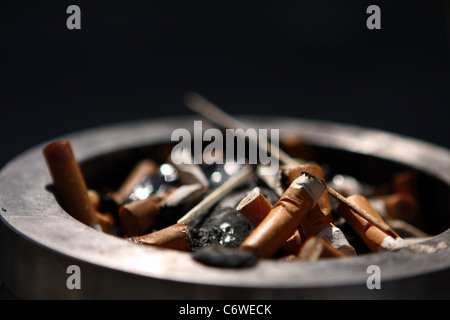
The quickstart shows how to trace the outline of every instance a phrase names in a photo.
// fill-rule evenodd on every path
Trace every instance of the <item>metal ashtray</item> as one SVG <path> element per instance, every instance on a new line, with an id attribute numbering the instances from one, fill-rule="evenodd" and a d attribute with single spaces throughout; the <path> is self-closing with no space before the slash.
<path id="1" fill-rule="evenodd" d="M 208 266 L 195 261 L 189 253 L 137 245 L 123 239 L 97 231 L 79 222 L 62 210 L 47 187 L 52 182 L 42 155 L 43 143 L 20 155 L 3 168 L 0 175 L 0 278 L 14 294 L 22 298 L 57 299 L 124 299 L 232 299 L 365 298 L 449 298 L 450 256 L 450 151 L 424 142 L 380 131 L 326 122 L 269 117 L 242 117 L 241 120 L 253 128 L 278 128 L 281 136 L 295 133 L 303 136 L 307 142 L 332 168 L 373 183 L 386 181 L 393 172 L 411 168 L 419 172 L 420 204 L 424 208 L 426 231 L 435 236 L 423 243 L 435 249 L 432 253 L 404 248 L 390 252 L 367 254 L 345 259 L 323 259 L 315 262 L 264 260 L 249 268 L 227 269 Z M 58 138 L 70 140 L 88 183 L 94 184 L 102 179 L 113 179 L 115 175 L 121 175 L 120 168 L 143 155 L 159 156 L 170 141 L 171 133 L 178 128 L 191 128 L 195 118 L 183 117 L 150 120 L 112 125 L 80 132 Z M 70 266 L 77 266 L 81 272 L 81 287 L 70 289 L 67 284 Z M 381 287 L 370 289 L 367 284 L 371 266 L 377 266 L 381 272 Z"/>

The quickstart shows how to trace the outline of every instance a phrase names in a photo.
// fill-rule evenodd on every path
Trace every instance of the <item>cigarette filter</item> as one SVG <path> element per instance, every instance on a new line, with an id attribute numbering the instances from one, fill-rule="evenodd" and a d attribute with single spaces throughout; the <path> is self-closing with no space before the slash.
<path id="1" fill-rule="evenodd" d="M 302 221 L 301 226 L 302 230 L 307 238 L 314 236 L 318 236 L 325 239 L 327 241 L 335 248 L 341 251 L 347 255 L 355 255 L 356 253 L 355 249 L 351 246 L 342 231 L 334 225 L 331 212 L 332 208 L 329 194 L 327 190 L 324 190 L 319 199 L 317 205 L 308 212 L 304 220 Z M 289 173 L 289 180 L 292 181 L 298 177 L 303 172 L 307 172 L 317 177 L 322 180 L 324 179 L 323 171 L 319 165 L 313 164 L 305 164 L 293 169 Z"/>
<path id="2" fill-rule="evenodd" d="M 158 216 L 160 212 L 160 204 L 161 198 L 157 196 L 151 196 L 144 200 L 137 200 L 124 205 L 119 209 L 119 219 L 121 227 L 125 233 L 129 236 L 136 236 L 144 234 L 156 221 Z"/>
<path id="3" fill-rule="evenodd" d="M 111 233 L 112 229 L 114 228 L 116 224 L 114 216 L 112 214 L 108 213 L 107 212 L 103 213 L 96 211 L 96 216 L 98 220 L 99 225 L 101 226 L 101 230 L 106 233 Z"/>
<path id="4" fill-rule="evenodd" d="M 236 208 L 236 210 L 246 216 L 252 224 L 255 227 L 259 225 L 269 213 L 273 206 L 261 192 L 257 186 L 240 202 Z M 300 247 L 301 243 L 301 238 L 299 230 L 296 230 L 286 241 L 282 246 L 281 249 L 286 252 L 291 253 L 297 253 Z"/>
<path id="5" fill-rule="evenodd" d="M 258 187 L 256 187 L 240 202 L 236 208 L 236 210 L 242 214 L 250 221 L 253 226 L 257 226 L 265 218 L 272 208 L 272 205 L 262 193 Z"/>
<path id="6" fill-rule="evenodd" d="M 171 249 L 183 251 L 192 251 L 191 246 L 190 237 L 191 239 L 190 230 L 186 223 L 181 222 L 168 227 L 152 233 L 145 235 L 129 239 L 137 243 Z"/>
<path id="7" fill-rule="evenodd" d="M 306 237 L 316 235 L 325 227 L 327 227 L 333 222 L 331 212 L 332 208 L 330 198 L 328 192 L 324 189 L 315 207 L 309 211 L 307 215 L 303 221 L 301 226 L 304 233 Z M 307 172 L 315 176 L 320 179 L 324 180 L 324 176 L 321 167 L 315 164 L 304 164 L 306 165 L 301 165 L 294 169 L 289 172 L 289 182 L 292 183 L 303 172 Z"/>
<path id="8" fill-rule="evenodd" d="M 398 247 L 404 240 L 397 235 L 396 239 L 389 235 L 358 215 L 351 209 L 342 203 L 338 208 L 338 212 L 341 214 L 360 237 L 372 252 L 385 251 L 389 251 Z M 362 208 L 373 217 L 381 221 L 382 219 L 379 214 L 372 207 L 368 199 L 360 195 L 353 195 L 346 198 L 351 202 Z M 396 233 L 391 229 L 392 234 L 396 235 Z"/>
<path id="9" fill-rule="evenodd" d="M 241 250 L 254 250 L 261 258 L 271 258 L 287 239 L 292 236 L 305 217 L 308 211 L 315 206 L 325 187 L 321 181 L 314 177 L 304 173 L 294 180 L 275 205 L 270 211 L 266 218 L 261 222 L 243 242 L 240 247 Z"/>
<path id="10" fill-rule="evenodd" d="M 50 143 L 42 150 L 53 181 L 56 195 L 63 209 L 76 219 L 85 224 L 93 227 L 97 229 L 101 229 L 96 212 L 89 197 L 85 181 L 79 166 L 74 156 L 70 142 L 66 140 Z"/>
<path id="11" fill-rule="evenodd" d="M 100 210 L 101 202 L 101 197 L 99 193 L 96 190 L 90 189 L 87 190 L 89 198 L 94 209 L 94 210 L 98 211 Z"/>

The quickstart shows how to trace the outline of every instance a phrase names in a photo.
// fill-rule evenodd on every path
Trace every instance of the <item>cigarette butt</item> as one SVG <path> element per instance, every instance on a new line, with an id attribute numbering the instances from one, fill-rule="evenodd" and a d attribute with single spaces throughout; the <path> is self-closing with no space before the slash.
<path id="1" fill-rule="evenodd" d="M 298 259 L 315 261 L 322 258 L 335 258 L 335 257 L 339 258 L 346 257 L 346 255 L 340 251 L 335 248 L 322 238 L 313 236 L 307 239 L 302 246 L 298 255 Z"/>
<path id="2" fill-rule="evenodd" d="M 112 193 L 111 197 L 115 200 L 115 202 L 119 205 L 123 204 L 128 198 L 135 188 L 145 177 L 154 175 L 158 170 L 158 164 L 154 161 L 149 159 L 145 159 L 138 162 L 133 168 L 123 183 L 119 187 L 116 192 Z"/>
<path id="3" fill-rule="evenodd" d="M 318 236 L 324 239 L 335 248 L 339 250 L 346 255 L 355 255 L 356 251 L 349 243 L 342 231 L 334 225 L 333 218 L 331 213 L 332 207 L 328 191 L 325 189 L 318 200 L 317 205 L 308 212 L 301 224 L 302 230 L 307 238 L 314 236 Z M 324 176 L 322 168 L 316 164 L 305 164 L 293 169 L 289 172 L 289 178 L 290 182 L 297 178 L 302 172 L 307 172 L 324 181 Z"/>
<path id="4" fill-rule="evenodd" d="M 136 236 L 144 234 L 156 221 L 158 216 L 160 212 L 160 204 L 161 198 L 156 196 L 152 196 L 144 200 L 137 200 L 127 204 L 123 205 L 119 210 L 119 217 L 120 225 L 124 232 L 129 236 Z"/>
<path id="5" fill-rule="evenodd" d="M 262 193 L 258 187 L 255 187 L 246 197 L 245 196 L 235 209 L 242 214 L 250 221 L 253 226 L 259 225 L 261 221 L 265 218 L 272 208 L 272 205 Z"/>
<path id="6" fill-rule="evenodd" d="M 340 202 L 339 206 L 345 206 L 349 207 L 352 211 L 365 220 L 376 227 L 384 232 L 394 238 L 398 238 L 398 236 L 387 223 L 378 216 L 379 215 L 375 216 L 353 202 L 343 196 L 327 185 L 327 189 L 330 194 Z"/>
<path id="7" fill-rule="evenodd" d="M 96 215 L 98 222 L 101 227 L 102 231 L 106 233 L 111 233 L 111 232 L 115 226 L 115 219 L 113 215 L 109 213 L 103 213 L 96 211 Z"/>
<path id="8" fill-rule="evenodd" d="M 399 244 L 403 241 L 392 229 L 389 233 L 396 235 L 396 239 L 358 215 L 351 209 L 347 205 L 342 204 L 338 207 L 338 211 L 345 219 L 365 243 L 372 252 L 391 250 L 395 248 L 397 244 Z M 347 197 L 347 200 L 355 204 L 366 211 L 370 215 L 378 220 L 383 220 L 380 216 L 373 208 L 368 199 L 360 195 L 354 195 Z"/>
<path id="9" fill-rule="evenodd" d="M 261 192 L 257 186 L 245 197 L 241 201 L 236 208 L 236 210 L 248 218 L 252 225 L 255 227 L 259 225 L 269 213 L 273 206 Z M 291 235 L 282 246 L 281 248 L 283 251 L 291 253 L 298 252 L 301 244 L 301 237 L 299 231 L 295 230 L 294 234 Z"/>
<path id="10" fill-rule="evenodd" d="M 395 193 L 392 194 L 374 197 L 374 198 L 369 200 L 372 202 L 377 200 L 383 202 L 379 206 L 379 210 L 380 215 L 384 216 L 388 216 L 393 218 L 400 219 L 417 226 L 422 226 L 422 219 L 420 215 L 419 205 L 415 197 L 408 193 Z"/>
<path id="11" fill-rule="evenodd" d="M 240 247 L 241 250 L 253 250 L 262 258 L 271 258 L 280 248 L 294 233 L 310 209 L 314 207 L 324 189 L 324 185 L 318 179 L 307 174 L 303 174 L 294 180 L 275 205 L 264 220 L 257 226 L 243 242 Z"/>
<path id="12" fill-rule="evenodd" d="M 331 213 L 332 208 L 330 198 L 327 190 L 324 190 L 319 199 L 316 206 L 308 212 L 307 216 L 306 216 L 301 225 L 303 231 L 306 237 L 308 238 L 319 233 L 323 228 L 333 221 Z M 324 180 L 323 172 L 320 166 L 315 164 L 304 164 L 306 165 L 301 165 L 294 169 L 289 172 L 289 178 L 290 184 L 303 172 L 307 172 L 313 175 L 322 180 Z"/>
<path id="13" fill-rule="evenodd" d="M 190 240 L 190 230 L 186 223 L 178 223 L 165 228 L 158 231 L 141 236 L 131 238 L 131 240 L 137 243 L 156 246 L 164 248 L 173 249 L 183 251 L 192 251 Z"/>
<path id="14" fill-rule="evenodd" d="M 92 205 L 95 211 L 99 211 L 100 210 L 101 202 L 101 197 L 99 193 L 95 190 L 91 189 L 88 189 L 87 192 Z"/>
<path id="15" fill-rule="evenodd" d="M 99 222 L 93 206 L 89 197 L 85 181 L 79 166 L 74 156 L 70 142 L 66 140 L 62 140 L 49 144 L 43 149 L 43 153 L 52 178 L 57 198 L 64 210 L 76 219 L 87 225 L 97 228 Z"/>

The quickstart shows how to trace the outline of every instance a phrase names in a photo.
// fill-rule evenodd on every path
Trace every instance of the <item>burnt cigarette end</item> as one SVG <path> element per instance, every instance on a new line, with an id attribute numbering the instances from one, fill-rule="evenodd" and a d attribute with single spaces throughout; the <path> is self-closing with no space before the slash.
<path id="1" fill-rule="evenodd" d="M 301 171 L 300 176 L 303 175 L 307 176 L 307 177 L 312 179 L 316 178 L 314 179 L 320 179 L 316 177 L 317 176 L 307 171 Z"/>
<path id="2" fill-rule="evenodd" d="M 132 236 L 136 236 L 141 235 L 147 231 L 155 223 L 160 212 L 160 205 L 159 207 L 160 198 L 153 196 L 143 200 L 139 200 L 123 205 L 119 210 L 119 216 L 120 224 L 123 230 L 127 235 Z"/>
<path id="3" fill-rule="evenodd" d="M 393 247 L 391 239 L 396 241 L 395 243 L 403 241 L 388 225 L 389 231 L 387 232 L 381 229 L 364 218 L 358 215 L 355 210 L 344 204 L 341 204 L 338 208 L 339 213 L 348 223 L 372 252 L 377 252 L 381 250 L 389 249 Z M 360 208 L 364 209 L 368 215 L 378 221 L 384 222 L 380 216 L 371 205 L 368 199 L 361 195 L 353 195 L 346 198 L 350 203 L 356 204 Z M 390 235 L 392 234 L 396 235 L 393 237 Z"/>
<path id="4" fill-rule="evenodd" d="M 193 253 L 193 259 L 197 261 L 206 265 L 211 266 L 225 268 L 246 268 L 254 266 L 258 261 L 258 257 L 255 252 L 249 251 L 244 251 L 222 247 L 216 246 L 208 246 L 204 247 Z"/>
<path id="5" fill-rule="evenodd" d="M 54 161 L 52 162 L 65 161 L 69 161 L 73 159 L 74 157 L 70 141 L 66 140 L 62 140 L 60 141 L 56 141 L 48 145 L 43 149 L 43 153 L 47 160 Z"/>
<path id="6" fill-rule="evenodd" d="M 292 183 L 292 187 L 303 188 L 306 190 L 308 194 L 314 202 L 315 205 L 319 199 L 326 188 L 325 184 L 322 180 L 315 176 L 303 170 L 299 177 L 295 179 Z"/>
<path id="7" fill-rule="evenodd" d="M 140 244 L 156 246 L 158 247 L 177 250 L 182 251 L 192 251 L 191 240 L 191 235 L 190 228 L 184 223 L 178 223 L 168 227 L 152 233 L 142 236 L 129 238 L 129 242 L 130 241 Z"/>
<path id="8" fill-rule="evenodd" d="M 88 195 L 94 209 L 94 210 L 99 211 L 100 211 L 101 203 L 101 197 L 99 193 L 95 190 L 91 189 L 87 189 Z"/>

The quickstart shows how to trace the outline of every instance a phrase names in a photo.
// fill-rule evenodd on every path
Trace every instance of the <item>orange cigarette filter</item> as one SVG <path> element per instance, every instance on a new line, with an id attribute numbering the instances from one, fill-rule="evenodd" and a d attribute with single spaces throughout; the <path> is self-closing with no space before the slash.
<path id="1" fill-rule="evenodd" d="M 271 210 L 273 206 L 261 192 L 257 186 L 240 202 L 236 208 L 236 210 L 245 216 L 250 221 L 253 226 L 256 226 L 260 224 Z"/>
<path id="2" fill-rule="evenodd" d="M 269 213 L 273 206 L 261 192 L 259 188 L 255 188 L 237 205 L 236 210 L 246 216 L 254 227 L 258 226 L 264 219 Z M 288 240 L 282 245 L 281 249 L 286 252 L 291 253 L 297 253 L 300 247 L 301 243 L 301 236 L 299 230 L 296 230 Z"/>
<path id="3" fill-rule="evenodd" d="M 103 232 L 107 233 L 111 233 L 116 224 L 116 222 L 114 216 L 110 213 L 107 212 L 103 213 L 96 211 L 96 215 L 98 220 L 99 225 L 100 225 Z"/>
<path id="4" fill-rule="evenodd" d="M 308 211 L 315 206 L 325 187 L 322 182 L 316 178 L 304 173 L 301 176 L 294 180 L 271 210 L 267 216 L 250 234 L 243 242 L 240 247 L 241 250 L 251 250 L 256 252 L 256 254 L 263 258 L 271 258 L 280 248 L 294 233 L 305 217 Z"/>
<path id="5" fill-rule="evenodd" d="M 171 249 L 183 251 L 192 251 L 190 240 L 191 239 L 190 230 L 186 223 L 177 223 L 161 230 L 141 236 L 129 239 L 137 243 Z"/>
<path id="6" fill-rule="evenodd" d="M 316 206 L 309 212 L 306 218 L 302 223 L 302 229 L 306 237 L 309 237 L 318 234 L 323 228 L 327 227 L 333 222 L 331 212 L 332 208 L 330 198 L 327 190 L 324 190 L 319 199 Z M 293 169 L 289 173 L 289 182 L 291 183 L 303 172 L 307 172 L 319 178 L 320 179 L 324 180 L 324 176 L 321 167 L 315 164 L 305 164 Z"/>
<path id="7" fill-rule="evenodd" d="M 349 224 L 364 242 L 372 252 L 387 251 L 395 249 L 404 242 L 399 236 L 395 239 L 357 214 L 345 204 L 341 204 L 338 208 L 339 213 Z M 377 219 L 382 220 L 379 214 L 372 207 L 368 199 L 361 195 L 353 195 L 346 198 L 351 202 L 355 204 Z M 392 229 L 392 234 L 396 235 L 396 234 Z"/>
<path id="8" fill-rule="evenodd" d="M 331 244 L 322 238 L 314 236 L 308 238 L 302 246 L 297 259 L 315 261 L 324 258 L 340 258 L 347 256 L 342 252 L 333 247 Z"/>
<path id="9" fill-rule="evenodd" d="M 392 218 L 400 219 L 417 226 L 422 226 L 423 222 L 420 214 L 419 205 L 415 197 L 408 193 L 396 193 L 392 194 L 374 197 L 374 198 L 370 200 L 373 206 L 377 208 L 378 212 L 383 216 L 388 216 Z"/>
<path id="10" fill-rule="evenodd" d="M 70 142 L 66 140 L 62 140 L 49 144 L 43 149 L 43 153 L 52 178 L 57 198 L 64 210 L 76 219 L 85 224 L 97 228 L 101 228 L 98 217 L 89 197 L 85 181 L 79 166 L 74 156 Z"/>
<path id="11" fill-rule="evenodd" d="M 112 193 L 111 198 L 113 198 L 117 204 L 121 205 L 127 200 L 129 196 L 133 191 L 136 186 L 141 182 L 144 177 L 154 175 L 158 171 L 159 165 L 154 161 L 149 159 L 145 159 L 138 162 L 133 168 L 125 180 L 120 186 L 116 192 Z"/>
<path id="12" fill-rule="evenodd" d="M 161 198 L 157 196 L 151 196 L 144 200 L 137 200 L 124 205 L 119 209 L 119 217 L 120 225 L 124 232 L 129 236 L 136 236 L 144 234 L 156 221 L 158 216 L 160 212 L 160 206 Z"/>
<path id="13" fill-rule="evenodd" d="M 318 201 L 317 205 L 309 211 L 304 220 L 302 221 L 301 226 L 302 230 L 307 238 L 314 236 L 320 236 L 330 243 L 332 246 L 341 251 L 346 255 L 351 256 L 356 254 L 355 250 L 349 243 L 342 231 L 334 225 L 333 218 L 331 213 L 332 209 L 330 198 L 327 190 L 324 190 Z M 303 172 L 307 172 L 317 177 L 323 181 L 324 177 L 323 170 L 318 164 L 310 164 L 300 165 L 299 167 L 292 169 L 289 173 L 289 181 L 292 182 Z"/>
<path id="14" fill-rule="evenodd" d="M 94 210 L 98 211 L 100 210 L 101 202 L 101 197 L 99 193 L 96 190 L 90 189 L 87 190 L 89 198 L 94 209 Z"/>

